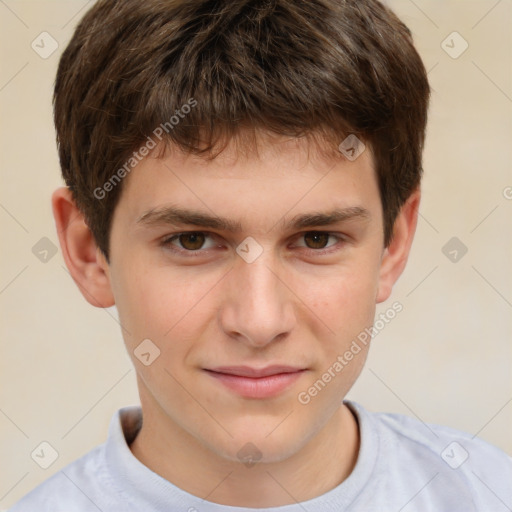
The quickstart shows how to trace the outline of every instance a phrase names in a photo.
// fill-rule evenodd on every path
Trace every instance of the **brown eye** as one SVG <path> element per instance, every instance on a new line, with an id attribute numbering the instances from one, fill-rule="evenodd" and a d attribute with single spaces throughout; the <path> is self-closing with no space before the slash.
<path id="1" fill-rule="evenodd" d="M 211 249 L 219 249 L 220 247 L 212 235 L 207 232 L 192 232 L 183 232 L 170 235 L 159 243 L 166 251 L 170 251 L 176 255 L 181 256 L 204 256 Z"/>
<path id="2" fill-rule="evenodd" d="M 192 251 L 201 249 L 205 241 L 205 234 L 197 232 L 199 233 L 185 233 L 178 236 L 178 239 L 181 245 L 184 249 Z"/>
<path id="3" fill-rule="evenodd" d="M 325 248 L 331 235 L 329 233 L 321 232 L 309 232 L 304 235 L 304 239 L 306 242 L 308 247 L 312 249 L 321 249 Z"/>

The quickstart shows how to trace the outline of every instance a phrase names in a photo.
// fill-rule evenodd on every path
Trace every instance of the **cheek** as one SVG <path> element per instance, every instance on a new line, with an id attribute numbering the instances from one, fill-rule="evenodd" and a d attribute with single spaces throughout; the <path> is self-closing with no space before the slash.
<path id="1" fill-rule="evenodd" d="M 355 331 L 363 329 L 371 325 L 375 311 L 375 299 L 377 287 L 378 270 L 373 266 L 366 265 L 362 263 L 358 265 L 341 266 L 337 269 L 331 268 L 328 274 L 321 276 L 308 276 L 300 286 L 308 292 L 303 299 L 317 316 L 339 338 L 346 339 L 346 336 L 357 334 Z"/>
<path id="2" fill-rule="evenodd" d="M 152 339 L 163 350 L 168 351 L 171 347 L 173 352 L 186 348 L 188 338 L 193 339 L 204 322 L 208 320 L 206 310 L 209 302 L 215 295 L 215 285 L 218 280 L 217 276 L 198 276 L 186 271 L 174 271 L 169 268 L 158 267 L 149 270 L 147 265 L 134 265 L 127 268 L 120 285 L 116 299 L 121 323 L 130 331 L 130 335 L 124 339 L 132 345 L 145 338 Z M 129 271 L 133 269 L 141 268 L 146 270 L 139 273 Z"/>

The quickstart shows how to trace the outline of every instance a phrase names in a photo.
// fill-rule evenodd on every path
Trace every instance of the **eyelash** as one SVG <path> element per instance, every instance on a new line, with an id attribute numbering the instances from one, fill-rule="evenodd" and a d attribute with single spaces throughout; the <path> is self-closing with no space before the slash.
<path id="1" fill-rule="evenodd" d="M 202 234 L 212 238 L 212 233 L 201 231 L 187 231 L 185 232 L 181 232 L 168 236 L 161 241 L 160 245 L 174 253 L 180 255 L 187 257 L 193 257 L 204 256 L 205 253 L 211 249 L 202 249 L 194 250 L 178 249 L 171 243 L 182 235 Z M 304 248 L 308 253 L 316 256 L 320 256 L 333 253 L 341 250 L 340 243 L 346 242 L 346 237 L 339 234 L 323 231 L 307 231 L 300 234 L 299 238 L 303 237 L 307 234 L 326 234 L 339 240 L 340 241 L 329 248 L 319 249 Z"/>

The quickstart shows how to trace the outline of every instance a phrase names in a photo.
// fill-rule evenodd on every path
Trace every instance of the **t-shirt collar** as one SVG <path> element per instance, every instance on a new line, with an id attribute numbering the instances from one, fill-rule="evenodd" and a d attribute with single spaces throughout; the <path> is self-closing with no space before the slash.
<path id="1" fill-rule="evenodd" d="M 150 510 L 166 512 L 174 507 L 178 510 L 197 510 L 203 512 L 253 512 L 259 509 L 240 507 L 233 507 L 206 501 L 179 488 L 156 473 L 140 462 L 132 453 L 129 446 L 142 426 L 142 410 L 140 406 L 128 406 L 118 410 L 111 419 L 105 450 L 106 463 L 114 485 L 125 499 L 139 507 L 146 506 Z M 378 427 L 373 417 L 360 405 L 351 401 L 344 401 L 358 421 L 360 433 L 360 449 L 355 467 L 347 479 L 338 486 L 320 496 L 300 503 L 262 509 L 271 512 L 295 512 L 307 510 L 320 510 L 326 512 L 343 510 L 350 505 L 363 489 L 370 478 L 378 458 L 379 444 Z"/>

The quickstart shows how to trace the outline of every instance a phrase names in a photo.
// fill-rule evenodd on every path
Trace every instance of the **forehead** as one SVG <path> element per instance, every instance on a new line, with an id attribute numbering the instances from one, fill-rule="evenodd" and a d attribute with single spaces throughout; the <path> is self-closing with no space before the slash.
<path id="1" fill-rule="evenodd" d="M 137 164 L 123 184 L 123 192 L 116 212 L 121 210 L 123 218 L 132 224 L 138 223 L 149 215 L 170 206 L 201 212 L 206 216 L 232 219 L 231 226 L 238 226 L 239 231 L 245 228 L 242 218 L 255 225 L 258 218 L 267 227 L 272 219 L 282 219 L 285 214 L 296 218 L 301 211 L 309 214 L 344 209 L 364 209 L 370 212 L 376 199 L 379 195 L 371 152 L 368 147 L 355 161 L 350 161 L 335 147 L 321 147 L 305 138 L 291 138 L 281 137 L 277 139 L 261 139 L 256 147 L 241 150 L 236 141 L 229 142 L 225 149 L 213 159 L 185 153 L 173 147 L 155 152 Z"/>

